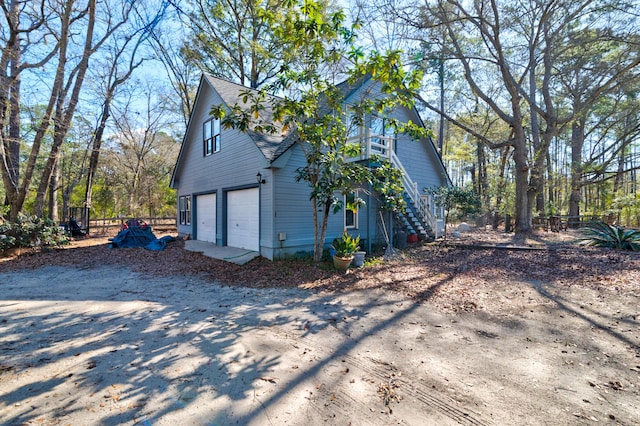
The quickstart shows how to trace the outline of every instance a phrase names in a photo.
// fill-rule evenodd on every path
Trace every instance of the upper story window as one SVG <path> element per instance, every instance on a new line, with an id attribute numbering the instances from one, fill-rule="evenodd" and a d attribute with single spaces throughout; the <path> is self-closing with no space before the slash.
<path id="1" fill-rule="evenodd" d="M 353 138 L 361 136 L 362 130 L 362 125 L 363 123 L 362 116 L 357 113 L 354 108 L 348 107 L 346 112 L 347 116 L 346 124 L 347 128 L 347 138 Z"/>
<path id="2" fill-rule="evenodd" d="M 388 120 L 382 117 L 372 115 L 371 117 L 369 129 L 370 130 L 372 146 L 371 147 L 372 151 L 385 155 L 387 149 L 391 143 L 389 140 L 395 138 L 395 130 Z"/>
<path id="3" fill-rule="evenodd" d="M 221 131 L 220 120 L 212 118 L 204 123 L 203 128 L 204 157 L 220 151 L 220 147 Z"/>
<path id="4" fill-rule="evenodd" d="M 391 137 L 395 135 L 395 130 L 391 124 L 391 120 L 380 117 L 372 114 L 370 122 L 370 131 L 372 135 L 388 136 Z"/>

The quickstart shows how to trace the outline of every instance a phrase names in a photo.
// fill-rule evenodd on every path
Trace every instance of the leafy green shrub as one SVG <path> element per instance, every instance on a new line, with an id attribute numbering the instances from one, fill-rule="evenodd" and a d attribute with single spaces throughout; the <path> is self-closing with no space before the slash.
<path id="1" fill-rule="evenodd" d="M 582 233 L 584 234 L 583 241 L 585 241 L 586 245 L 600 247 L 606 247 L 627 250 L 640 251 L 640 230 L 626 229 L 618 226 L 612 225 L 599 221 L 595 221 L 588 224 Z"/>
<path id="2" fill-rule="evenodd" d="M 342 236 L 335 238 L 332 244 L 336 251 L 336 256 L 344 258 L 350 257 L 355 252 L 359 249 L 360 237 L 359 235 L 355 238 L 351 236 L 345 231 Z"/>
<path id="3" fill-rule="evenodd" d="M 378 266 L 384 264 L 384 257 L 382 256 L 377 256 L 373 257 L 365 258 L 363 267 L 369 267 Z"/>
<path id="4" fill-rule="evenodd" d="M 434 204 L 445 208 L 446 214 L 445 220 L 447 224 L 450 218 L 455 221 L 468 219 L 482 212 L 482 203 L 480 198 L 473 188 L 466 188 L 455 186 L 443 186 L 426 188 L 425 191 L 433 197 Z"/>
<path id="5" fill-rule="evenodd" d="M 42 219 L 35 216 L 30 216 L 20 215 L 15 222 L 5 222 L 0 225 L 0 250 L 5 250 L 15 247 L 43 247 L 64 245 L 70 242 L 69 238 L 65 231 L 59 227 L 56 223 L 49 219 Z"/>
<path id="6" fill-rule="evenodd" d="M 15 247 L 15 238 L 11 236 L 5 235 L 1 233 L 3 231 L 0 231 L 0 252 L 2 252 L 8 249 Z"/>

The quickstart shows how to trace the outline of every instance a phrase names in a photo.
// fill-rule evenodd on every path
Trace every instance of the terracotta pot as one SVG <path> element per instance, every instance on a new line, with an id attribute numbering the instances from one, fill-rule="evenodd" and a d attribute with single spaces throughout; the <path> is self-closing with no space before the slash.
<path id="1" fill-rule="evenodd" d="M 418 235 L 416 234 L 409 234 L 407 238 L 407 242 L 410 243 L 414 243 L 418 241 Z"/>
<path id="2" fill-rule="evenodd" d="M 335 254 L 333 258 L 334 267 L 337 269 L 342 271 L 346 271 L 350 265 L 353 259 L 353 256 L 352 256 L 345 258 L 339 257 Z"/>

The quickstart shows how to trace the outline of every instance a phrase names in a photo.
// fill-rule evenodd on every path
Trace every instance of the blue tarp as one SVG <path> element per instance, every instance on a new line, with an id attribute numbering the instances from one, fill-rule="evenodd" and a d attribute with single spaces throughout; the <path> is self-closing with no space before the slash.
<path id="1" fill-rule="evenodd" d="M 176 240 L 176 238 L 172 236 L 164 236 L 159 239 L 155 239 L 145 246 L 144 247 L 145 249 L 157 251 L 163 250 L 166 246 L 168 242 L 171 242 Z"/>
<path id="2" fill-rule="evenodd" d="M 121 230 L 111 241 L 109 248 L 122 248 L 143 247 L 150 250 L 159 251 L 164 249 L 167 243 L 175 240 L 175 237 L 167 236 L 157 239 L 153 233 L 150 226 L 134 226 Z"/>

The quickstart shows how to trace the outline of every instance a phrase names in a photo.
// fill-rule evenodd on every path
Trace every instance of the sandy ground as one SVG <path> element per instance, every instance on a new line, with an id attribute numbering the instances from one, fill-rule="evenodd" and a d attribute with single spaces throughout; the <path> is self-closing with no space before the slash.
<path id="1" fill-rule="evenodd" d="M 534 281 L 515 281 L 494 296 L 504 301 L 490 309 L 453 312 L 438 309 L 427 301 L 420 304 L 387 289 L 334 292 L 276 288 L 258 289 L 222 286 L 198 276 L 155 277 L 112 266 L 81 268 L 51 266 L 40 269 L 0 273 L 0 425 L 335 425 L 525 425 L 640 424 L 640 318 L 638 293 L 621 295 L 601 289 L 557 287 Z"/>

